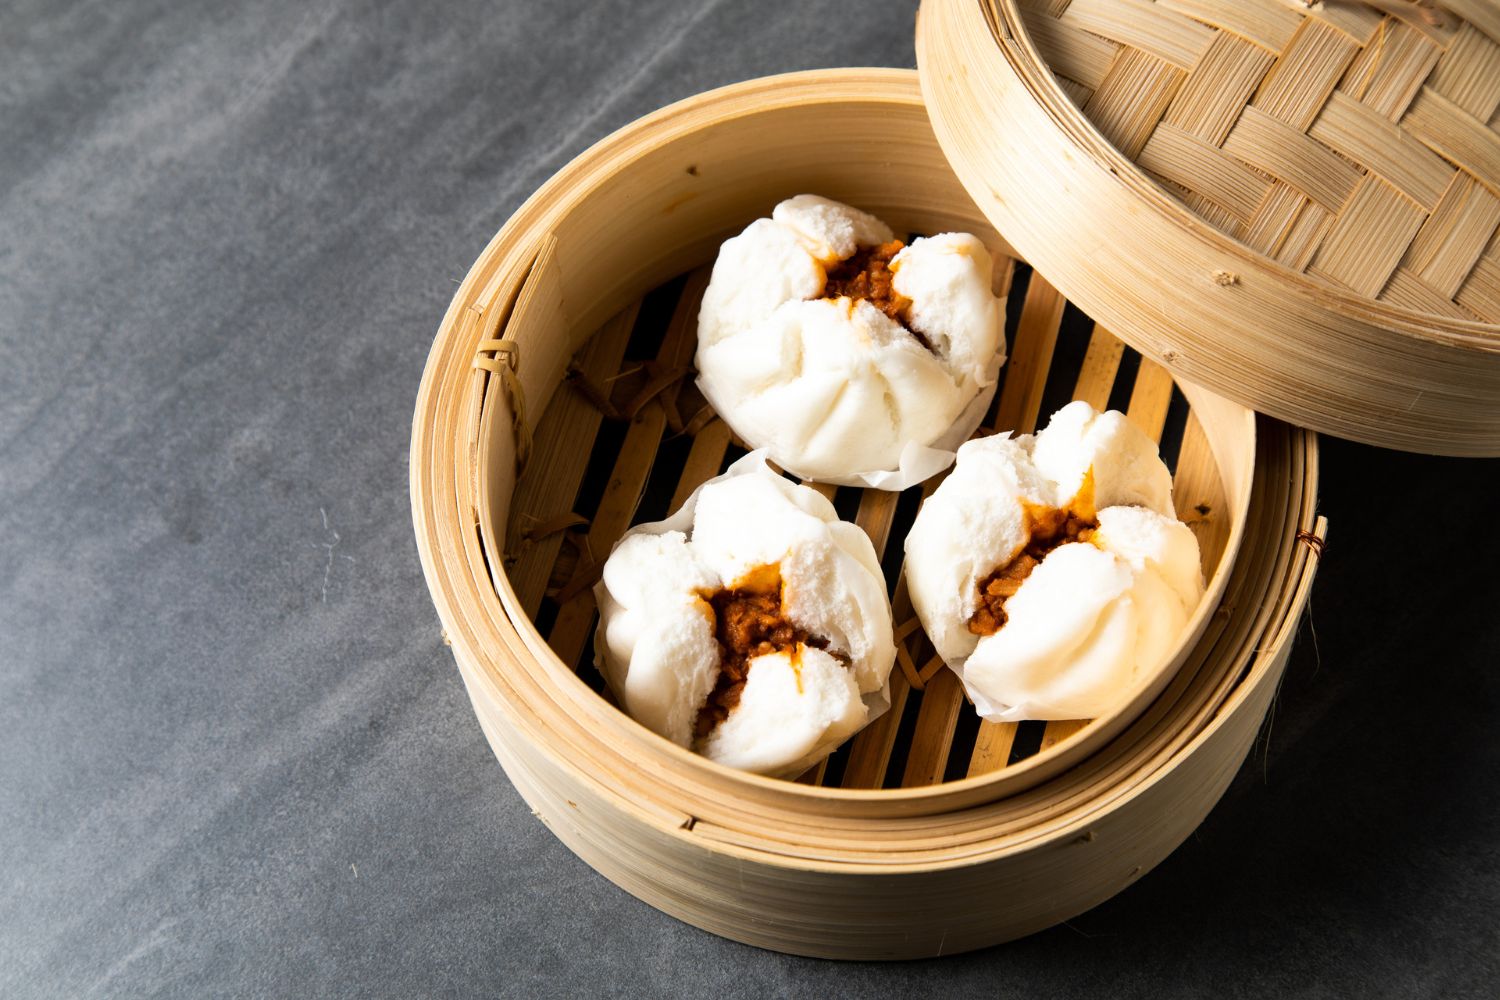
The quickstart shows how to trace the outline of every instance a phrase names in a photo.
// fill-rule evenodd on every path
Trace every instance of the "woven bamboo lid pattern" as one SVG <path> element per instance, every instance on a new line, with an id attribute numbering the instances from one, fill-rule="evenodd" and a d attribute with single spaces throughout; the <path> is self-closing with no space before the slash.
<path id="1" fill-rule="evenodd" d="M 1155 354 L 1176 371 L 1259 409 L 1310 427 L 1385 446 L 1458 454 L 1500 454 L 1500 98 L 1500 7 L 1485 0 L 1444 0 L 1444 10 L 1391 0 L 1377 5 L 1332 0 L 1310 7 L 1292 0 L 927 0 L 918 42 L 925 90 L 941 141 L 970 190 L 1005 235 L 1061 289 L 1138 348 Z M 1055 178 L 1059 199 L 1089 188 L 1072 211 L 1037 193 L 1049 182 L 1001 160 L 1029 155 L 1016 135 L 1039 111 L 1061 145 L 1031 147 Z M 1098 212 L 1098 235 L 1146 262 L 1135 274 L 1079 237 L 1074 224 Z"/>

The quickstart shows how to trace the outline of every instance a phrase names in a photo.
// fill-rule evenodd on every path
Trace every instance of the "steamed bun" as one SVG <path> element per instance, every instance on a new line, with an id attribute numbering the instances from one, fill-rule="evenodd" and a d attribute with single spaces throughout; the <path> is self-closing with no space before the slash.
<path id="1" fill-rule="evenodd" d="M 633 527 L 613 549 L 595 591 L 601 618 L 595 637 L 595 661 L 626 713 L 662 736 L 727 765 L 766 774 L 793 776 L 822 758 L 868 721 L 872 705 L 881 706 L 895 654 L 889 600 L 873 544 L 858 526 L 839 520 L 831 503 L 817 492 L 771 472 L 761 453 L 753 453 L 704 485 L 667 521 Z"/>
<path id="2" fill-rule="evenodd" d="M 950 448 L 974 430 L 992 394 L 1004 353 L 1004 304 L 991 291 L 993 260 L 981 241 L 969 234 L 947 233 L 901 245 L 883 221 L 849 206 L 807 194 L 778 203 L 769 219 L 760 219 L 722 245 L 698 316 L 698 384 L 719 415 L 752 447 L 765 448 L 773 461 L 802 478 L 899 489 L 939 472 L 951 462 Z"/>
<path id="3" fill-rule="evenodd" d="M 1078 401 L 1059 411 L 1040 435 L 1015 438 L 1003 434 L 971 441 L 959 448 L 956 468 L 923 505 L 906 540 L 906 577 L 913 606 L 939 654 L 960 676 L 979 713 L 992 721 L 1095 718 L 1106 713 L 1163 666 L 1204 592 L 1197 538 L 1173 515 L 1170 475 L 1151 440 L 1115 411 L 1100 414 Z"/>

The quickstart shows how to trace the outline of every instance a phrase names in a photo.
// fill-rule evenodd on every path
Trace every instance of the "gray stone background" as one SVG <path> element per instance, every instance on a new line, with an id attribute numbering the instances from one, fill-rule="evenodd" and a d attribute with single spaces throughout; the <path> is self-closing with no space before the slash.
<path id="1" fill-rule="evenodd" d="M 1326 441 L 1323 491 L 1333 539 L 1313 600 L 1316 646 L 1305 628 L 1269 732 L 1204 827 L 1144 881 L 1070 924 L 988 952 L 905 965 L 842 965 L 762 953 L 679 925 L 598 878 L 533 819 L 492 758 L 467 703 L 420 575 L 407 502 L 408 427 L 424 356 L 457 279 L 522 198 L 584 146 L 645 112 L 709 87 L 786 69 L 859 64 L 911 66 L 914 3 L 423 2 L 0 2 L 0 995 L 10 997 L 431 995 L 1026 996 L 1494 995 L 1500 971 L 1500 851 L 1496 847 L 1500 633 L 1495 606 L 1494 465 L 1398 455 Z"/>

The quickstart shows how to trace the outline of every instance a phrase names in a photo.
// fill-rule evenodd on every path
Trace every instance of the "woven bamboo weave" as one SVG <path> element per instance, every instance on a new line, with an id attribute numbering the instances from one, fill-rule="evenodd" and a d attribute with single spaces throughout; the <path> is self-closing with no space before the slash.
<path id="1" fill-rule="evenodd" d="M 1026 28 L 1070 98 L 1112 143 L 1211 226 L 1286 265 L 1375 300 L 1441 315 L 1497 322 L 1500 314 L 1500 6 L 1480 0 L 1452 0 L 1444 10 L 1392 2 L 1389 13 L 1366 4 L 1326 1 L 1310 7 L 1286 0 L 1019 0 Z"/>

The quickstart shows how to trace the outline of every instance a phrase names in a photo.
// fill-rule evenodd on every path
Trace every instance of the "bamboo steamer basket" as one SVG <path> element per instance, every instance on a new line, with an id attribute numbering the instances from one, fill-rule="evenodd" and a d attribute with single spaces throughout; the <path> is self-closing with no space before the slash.
<path id="1" fill-rule="evenodd" d="M 1171 372 L 1282 420 L 1378 446 L 1451 455 L 1500 456 L 1500 14 L 1490 0 L 1441 0 L 1445 12 L 1392 1 L 1376 5 L 1330 0 L 1312 6 L 1281 0 L 929 0 L 922 5 L 916 41 L 923 89 L 940 140 L 969 192 L 1014 245 L 1069 298 Z"/>
<path id="2" fill-rule="evenodd" d="M 942 155 L 912 71 L 844 69 L 766 78 L 700 95 L 645 118 L 602 141 L 554 176 L 499 231 L 460 286 L 438 332 L 418 394 L 411 453 L 411 491 L 418 545 L 430 589 L 482 729 L 514 786 L 562 841 L 614 883 L 664 911 L 717 934 L 782 952 L 850 959 L 923 957 L 978 948 L 1044 928 L 1101 902 L 1162 860 L 1203 819 L 1244 759 L 1276 689 L 1314 572 L 1326 525 L 1315 516 L 1316 437 L 1184 382 L 1087 321 L 994 230 Z M 692 408 L 683 375 L 692 351 L 697 299 L 718 243 L 785 196 L 809 190 L 860 205 L 908 232 L 971 230 L 1002 256 L 996 288 L 1009 295 L 1011 354 L 991 422 L 996 428 L 1031 430 L 1046 400 L 1113 401 L 1175 453 L 1176 496 L 1203 548 L 1211 590 L 1163 683 L 1103 720 L 974 726 L 958 683 L 928 652 L 899 582 L 893 598 L 901 650 L 892 678 L 892 707 L 822 766 L 791 782 L 727 770 L 661 739 L 617 710 L 589 679 L 593 571 L 628 524 L 665 512 L 732 459 L 736 447 L 724 423 Z M 921 487 L 904 494 L 830 489 L 836 505 L 866 529 L 892 572 Z"/>

